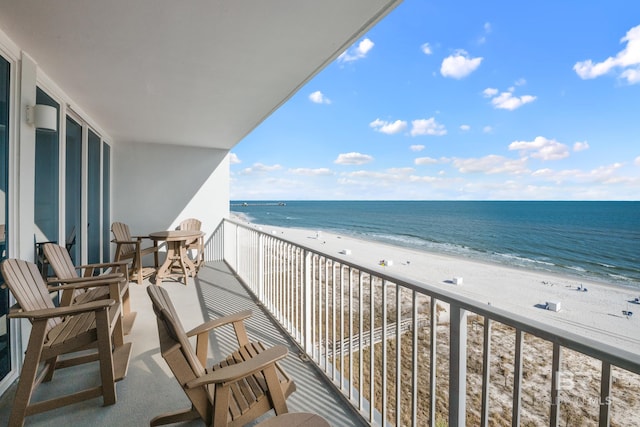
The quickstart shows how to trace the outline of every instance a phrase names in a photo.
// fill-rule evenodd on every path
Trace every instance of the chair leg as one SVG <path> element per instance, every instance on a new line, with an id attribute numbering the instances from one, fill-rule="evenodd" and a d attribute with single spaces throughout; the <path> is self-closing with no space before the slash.
<path id="1" fill-rule="evenodd" d="M 111 405 L 116 403 L 115 376 L 113 363 L 112 344 L 109 322 L 109 314 L 107 309 L 96 312 L 96 329 L 98 337 L 98 349 L 100 364 L 100 371 L 102 387 L 103 401 L 104 405 Z M 118 322 L 121 322 L 121 317 L 118 313 Z"/>
<path id="2" fill-rule="evenodd" d="M 23 426 L 27 408 L 31 399 L 35 386 L 35 381 L 42 350 L 45 339 L 45 332 L 47 320 L 35 321 L 31 332 L 19 381 L 9 421 L 8 426 L 12 427 L 17 426 Z"/>
<path id="3" fill-rule="evenodd" d="M 124 345 L 124 334 L 123 317 L 120 312 L 117 317 L 116 322 L 113 329 L 113 346 L 116 348 L 120 347 Z"/>
<path id="4" fill-rule="evenodd" d="M 275 364 L 267 367 L 263 372 L 269 392 L 269 397 L 271 400 L 276 415 L 280 415 L 288 412 L 288 410 L 285 397 L 276 372 L 276 367 Z"/>
<path id="5" fill-rule="evenodd" d="M 220 384 L 216 384 L 214 394 L 214 405 L 211 425 L 214 427 L 223 427 L 228 425 L 228 410 L 231 397 L 231 389 L 229 384 L 224 385 Z"/>
<path id="6" fill-rule="evenodd" d="M 52 358 L 45 361 L 45 367 L 46 373 L 44 377 L 43 378 L 43 382 L 49 382 L 52 380 L 58 359 L 58 357 L 56 356 Z"/>
<path id="7" fill-rule="evenodd" d="M 123 281 L 122 286 L 125 287 L 126 285 L 127 289 L 122 296 L 121 295 L 123 308 L 122 312 L 123 316 L 128 315 L 131 311 L 129 293 L 128 287 L 128 283 L 124 282 Z"/>

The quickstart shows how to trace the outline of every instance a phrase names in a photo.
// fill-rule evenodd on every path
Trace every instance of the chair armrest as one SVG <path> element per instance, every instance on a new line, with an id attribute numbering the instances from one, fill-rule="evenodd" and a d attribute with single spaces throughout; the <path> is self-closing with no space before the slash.
<path id="1" fill-rule="evenodd" d="M 281 345 L 276 345 L 243 362 L 236 364 L 223 367 L 186 383 L 185 385 L 188 389 L 195 388 L 208 384 L 219 383 L 227 383 L 234 382 L 263 370 L 278 361 L 286 357 L 288 352 L 287 348 Z"/>
<path id="2" fill-rule="evenodd" d="M 77 269 L 97 268 L 112 267 L 118 267 L 125 266 L 129 263 L 125 261 L 119 261 L 117 262 L 113 261 L 115 262 L 101 263 L 97 263 L 91 264 L 81 265 L 74 267 Z"/>
<path id="3" fill-rule="evenodd" d="M 63 279 L 55 277 L 48 278 L 47 281 L 49 283 L 67 283 L 86 282 L 104 280 L 110 280 L 118 278 L 122 279 L 126 277 L 121 273 L 108 273 L 110 274 L 105 274 L 97 276 L 78 277 Z"/>
<path id="4" fill-rule="evenodd" d="M 80 278 L 85 280 L 72 281 L 62 280 L 53 283 L 64 283 L 58 285 L 48 286 L 49 291 L 55 291 L 69 289 L 80 289 L 112 285 L 113 283 L 117 283 L 121 282 L 124 278 L 124 276 L 120 274 L 115 275 L 108 275 L 114 277 L 104 278 L 100 277 L 96 279 L 87 280 L 87 278 Z"/>
<path id="5" fill-rule="evenodd" d="M 94 311 L 104 310 L 116 304 L 115 300 L 110 299 L 108 300 L 100 300 L 87 303 L 68 306 L 34 310 L 28 311 L 16 311 L 9 314 L 10 318 L 48 319 L 49 318 L 64 317 L 70 315 Z"/>
<path id="6" fill-rule="evenodd" d="M 245 310 L 240 312 L 230 315 L 210 320 L 194 328 L 186 333 L 188 337 L 195 336 L 205 332 L 208 332 L 213 329 L 222 326 L 232 323 L 245 320 L 245 319 L 249 318 L 252 314 L 251 310 Z"/>
<path id="7" fill-rule="evenodd" d="M 137 240 L 130 240 L 132 241 L 124 240 L 120 240 L 115 239 L 111 240 L 112 243 L 121 244 L 137 244 L 140 242 Z"/>

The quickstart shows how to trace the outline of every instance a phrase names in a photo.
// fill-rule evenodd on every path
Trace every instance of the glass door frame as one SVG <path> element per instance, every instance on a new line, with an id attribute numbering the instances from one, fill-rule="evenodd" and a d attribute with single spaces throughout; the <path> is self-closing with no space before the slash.
<path id="1" fill-rule="evenodd" d="M 8 134 L 7 169 L 6 220 L 6 244 L 5 249 L 8 256 L 16 253 L 17 248 L 14 236 L 18 235 L 17 221 L 19 201 L 17 197 L 19 193 L 17 181 L 18 160 L 16 155 L 17 151 L 19 122 L 18 105 L 20 98 L 18 94 L 19 87 L 18 83 L 19 53 L 12 54 L 8 48 L 3 44 L 4 39 L 0 36 L 0 56 L 9 63 L 9 101 L 8 106 L 9 118 L 8 122 L 9 130 Z M 0 396 L 16 381 L 22 362 L 21 356 L 24 352 L 23 330 L 21 322 L 11 321 L 9 325 L 9 347 L 10 369 L 7 375 L 0 379 Z M 9 307 L 16 303 L 14 296 L 9 291 Z"/>
<path id="2" fill-rule="evenodd" d="M 79 114 L 67 105 L 64 110 L 64 125 L 63 136 L 60 143 L 64 145 L 61 150 L 61 158 L 64 158 L 60 176 L 61 182 L 61 207 L 63 211 L 60 218 L 61 235 L 66 237 L 64 227 L 66 220 L 65 204 L 66 198 L 66 185 L 65 181 L 66 167 L 66 136 L 67 134 L 66 123 L 67 116 L 82 127 L 81 152 L 82 163 L 81 168 L 81 214 L 80 219 L 81 229 L 75 232 L 82 233 L 79 237 L 80 243 L 80 260 L 77 261 L 78 264 L 86 264 L 88 259 L 88 234 L 89 210 L 88 205 L 89 199 L 88 195 L 89 191 L 89 147 L 88 140 L 90 131 L 98 136 L 100 144 L 99 155 L 99 194 L 98 199 L 100 216 L 100 220 L 98 238 L 99 236 L 100 259 L 104 259 L 103 248 L 104 244 L 102 230 L 105 225 L 103 213 L 104 193 L 104 175 L 103 171 L 104 163 L 104 145 L 107 144 L 111 147 L 112 145 L 105 140 L 101 132 L 93 126 L 92 126 Z M 64 166 L 64 174 L 62 171 Z"/>

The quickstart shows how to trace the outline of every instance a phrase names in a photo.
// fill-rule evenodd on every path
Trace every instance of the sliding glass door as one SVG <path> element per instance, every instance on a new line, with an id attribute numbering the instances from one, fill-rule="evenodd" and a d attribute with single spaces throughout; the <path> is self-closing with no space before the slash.
<path id="1" fill-rule="evenodd" d="M 82 126 L 68 115 L 66 121 L 66 148 L 65 195 L 65 243 L 75 265 L 81 264 L 81 252 L 82 226 L 81 222 L 82 206 Z"/>
<path id="2" fill-rule="evenodd" d="M 111 148 L 106 142 L 103 145 L 102 177 L 103 181 L 102 214 L 103 225 L 102 229 L 103 231 L 102 241 L 103 249 L 102 262 L 111 262 L 110 247 L 111 234 L 110 231 L 110 182 L 111 152 Z"/>
<path id="3" fill-rule="evenodd" d="M 59 174 L 60 169 L 59 160 L 59 131 L 36 130 L 35 172 L 34 219 L 36 227 L 35 234 L 35 242 L 59 241 Z M 37 87 L 36 103 L 53 106 L 59 112 L 59 104 L 41 89 Z M 58 124 L 57 129 L 61 128 Z"/>
<path id="4" fill-rule="evenodd" d="M 88 212 L 87 237 L 88 253 L 88 263 L 100 263 L 101 221 L 101 211 L 100 207 L 101 203 L 101 164 L 100 160 L 101 154 L 101 141 L 99 136 L 89 128 L 88 135 L 88 192 L 87 196 Z"/>

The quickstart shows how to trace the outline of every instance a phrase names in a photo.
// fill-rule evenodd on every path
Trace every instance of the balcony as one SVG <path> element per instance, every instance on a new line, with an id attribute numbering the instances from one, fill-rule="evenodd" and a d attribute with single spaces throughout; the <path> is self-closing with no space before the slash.
<path id="1" fill-rule="evenodd" d="M 407 281 L 357 265 L 230 221 L 224 221 L 207 243 L 206 264 L 187 287 L 177 282 L 164 282 L 187 329 L 206 319 L 250 308 L 254 314 L 247 324 L 249 336 L 268 345 L 285 344 L 290 350 L 284 366 L 297 383 L 298 390 L 288 399 L 289 411 L 317 412 L 335 426 L 372 424 L 413 425 L 634 425 L 640 405 L 640 357 L 636 354 L 542 324 L 421 283 Z M 153 416 L 189 403 L 158 353 L 156 321 L 143 286 L 132 285 L 132 302 L 139 315 L 129 339 L 135 344 L 127 378 L 118 385 L 118 404 L 103 408 L 97 399 L 27 418 L 27 425 L 146 425 Z M 94 378 L 81 371 L 87 367 L 60 372 L 51 387 L 41 386 L 39 392 L 55 392 L 62 387 Z M 219 359 L 233 348 L 231 332 L 211 336 L 212 358 Z M 13 397 L 12 389 L 0 401 L 0 424 L 6 422 Z M 449 320 L 439 317 L 442 305 L 448 306 Z"/>

